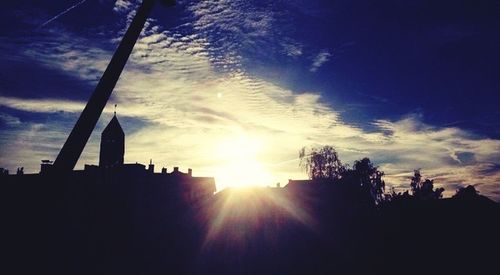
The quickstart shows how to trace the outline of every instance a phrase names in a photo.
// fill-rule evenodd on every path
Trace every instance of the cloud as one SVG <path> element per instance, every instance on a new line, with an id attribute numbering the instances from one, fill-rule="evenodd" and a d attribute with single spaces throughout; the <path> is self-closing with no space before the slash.
<path id="1" fill-rule="evenodd" d="M 477 136 L 455 127 L 436 127 L 423 123 L 420 116 L 412 115 L 396 120 L 374 120 L 368 132 L 359 126 L 345 122 L 334 106 L 326 105 L 320 95 L 312 91 L 294 91 L 248 74 L 242 65 L 242 46 L 225 36 L 219 41 L 214 41 L 213 33 L 222 30 L 243 39 L 243 44 L 250 46 L 261 38 L 265 40 L 273 35 L 273 13 L 259 13 L 252 15 L 236 12 L 245 5 L 243 1 L 203 1 L 191 5 L 193 32 L 182 27 L 166 30 L 151 20 L 145 28 L 116 87 L 111 100 L 78 165 L 97 162 L 99 130 L 109 121 L 114 103 L 118 104 L 118 114 L 126 134 L 126 162 L 147 162 L 151 157 L 158 166 L 193 168 L 195 175 L 215 176 L 219 189 L 238 181 L 256 180 L 264 184 L 286 183 L 290 178 L 304 178 L 305 174 L 298 168 L 298 150 L 304 146 L 330 144 L 337 148 L 344 162 L 350 163 L 356 159 L 368 156 L 387 173 L 387 183 L 398 188 L 407 188 L 413 169 L 422 168 L 424 177 L 435 178 L 437 185 L 447 187 L 476 184 L 481 192 L 499 199 L 498 191 L 500 180 L 500 141 Z M 83 106 L 86 99 L 76 100 L 50 98 L 38 99 L 0 96 L 1 106 L 26 112 L 51 114 L 53 119 L 44 123 L 26 122 L 15 131 L 1 130 L 0 165 L 13 169 L 21 163 L 31 172 L 37 172 L 38 160 L 55 157 Z M 95 83 L 108 63 L 112 54 L 98 43 L 65 31 L 46 35 L 22 53 L 42 65 L 71 75 L 85 82 Z M 317 71 L 332 55 L 323 49 L 312 62 L 311 71 Z M 301 46 L 287 40 L 277 49 L 300 56 Z M 127 123 L 128 118 L 140 119 L 144 124 Z M 116 38 L 105 41 L 106 46 L 116 42 Z M 452 194 L 455 190 L 449 189 L 447 195 Z M 287 45 L 296 45 L 287 50 Z M 232 26 L 235 21 L 242 21 Z"/>
<path id="2" fill-rule="evenodd" d="M 21 123 L 20 119 L 14 116 L 10 115 L 6 113 L 1 113 L 0 111 L 0 123 L 3 123 L 8 126 L 16 126 L 21 124 Z M 2 100 L 1 96 L 0 99 L 1 100 Z"/>
<path id="3" fill-rule="evenodd" d="M 297 43 L 291 43 L 283 42 L 282 44 L 284 53 L 288 56 L 293 57 L 298 57 L 302 55 L 303 53 L 302 45 L 301 45 Z"/>
<path id="4" fill-rule="evenodd" d="M 331 55 L 332 54 L 325 50 L 322 50 L 313 60 L 313 62 L 309 70 L 312 72 L 316 72 L 322 65 L 330 60 Z"/>
<path id="5" fill-rule="evenodd" d="M 57 153 L 64 143 L 67 133 L 71 126 L 69 122 L 63 117 L 59 117 L 57 121 L 48 121 L 43 123 L 33 122 L 20 122 L 15 125 L 11 125 L 6 128 L 2 127 L 0 131 L 0 157 L 1 166 L 7 168 L 11 171 L 15 171 L 17 167 L 24 167 L 26 172 L 38 172 L 40 159 L 50 159 L 54 160 Z M 89 148 L 82 156 L 82 161 L 89 161 L 95 159 L 96 148 L 95 144 L 91 144 L 95 146 Z"/>
<path id="6" fill-rule="evenodd" d="M 123 0 L 116 0 L 113 10 L 116 12 L 122 12 L 129 11 L 130 9 L 133 5 L 131 1 Z"/>
<path id="7" fill-rule="evenodd" d="M 47 99 L 25 99 L 10 97 L 0 96 L 0 106 L 3 106 L 11 108 L 30 112 L 43 113 L 68 112 L 81 112 L 85 106 L 85 102 L 78 102 L 69 100 Z"/>
<path id="8" fill-rule="evenodd" d="M 412 174 L 412 169 L 422 168 L 425 177 L 434 178 L 438 186 L 446 187 L 455 185 L 462 186 L 468 184 L 474 184 L 500 187 L 500 169 L 488 169 L 488 167 L 495 167 L 500 161 L 500 154 L 496 152 L 500 149 L 500 141 L 492 139 L 478 137 L 472 134 L 457 128 L 438 128 L 422 123 L 416 116 L 411 116 L 396 122 L 384 121 L 378 121 L 374 123 L 385 133 L 386 139 L 384 147 L 374 145 L 370 153 L 375 156 L 383 156 L 381 166 L 388 176 L 388 180 L 398 187 L 408 188 L 409 178 Z M 453 189 L 447 188 L 446 196 L 454 193 Z M 458 159 L 460 155 L 467 156 L 466 161 Z"/>
<path id="9" fill-rule="evenodd" d="M 31 46 L 23 48 L 22 53 L 25 56 L 31 58 L 41 65 L 45 66 L 50 69 L 55 69 L 74 77 L 94 83 L 99 79 L 107 65 L 112 55 L 113 54 L 99 47 L 96 42 L 72 34 L 63 29 L 56 27 L 46 33 L 44 37 L 39 38 L 36 42 L 26 41 L 23 38 L 11 43 L 14 45 L 19 44 L 29 43 Z"/>

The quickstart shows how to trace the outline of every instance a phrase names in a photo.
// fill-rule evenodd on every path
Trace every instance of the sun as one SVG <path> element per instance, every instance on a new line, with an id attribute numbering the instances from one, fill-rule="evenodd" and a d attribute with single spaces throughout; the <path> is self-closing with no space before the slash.
<path id="1" fill-rule="evenodd" d="M 264 163 L 259 160 L 259 153 L 263 151 L 263 143 L 262 139 L 244 134 L 239 134 L 234 136 L 222 139 L 214 148 L 214 159 L 217 163 L 215 169 L 215 177 L 218 191 L 228 187 L 239 187 L 262 186 L 268 186 L 271 182 L 271 176 Z"/>

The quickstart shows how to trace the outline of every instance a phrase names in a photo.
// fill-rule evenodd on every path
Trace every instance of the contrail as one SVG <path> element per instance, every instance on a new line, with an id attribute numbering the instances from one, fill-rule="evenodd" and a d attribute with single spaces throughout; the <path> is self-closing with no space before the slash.
<path id="1" fill-rule="evenodd" d="M 70 7 L 53 17 L 42 24 L 36 29 L 39 29 L 43 27 L 53 21 L 57 19 L 63 15 L 67 13 L 73 9 L 86 2 L 88 0 L 83 0 L 79 2 Z"/>

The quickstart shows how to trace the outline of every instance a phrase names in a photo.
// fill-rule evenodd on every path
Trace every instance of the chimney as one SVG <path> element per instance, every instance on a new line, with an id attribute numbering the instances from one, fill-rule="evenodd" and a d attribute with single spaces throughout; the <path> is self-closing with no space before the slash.
<path id="1" fill-rule="evenodd" d="M 154 173 L 154 164 L 152 163 L 152 159 L 150 159 L 150 163 L 148 167 L 148 170 L 150 173 Z"/>
<path id="2" fill-rule="evenodd" d="M 48 173 L 51 169 L 52 168 L 52 164 L 53 162 L 49 160 L 42 160 L 41 167 L 40 174 L 44 174 Z"/>
<path id="3" fill-rule="evenodd" d="M 167 174 L 167 168 L 163 167 L 161 171 L 162 174 Z"/>
<path id="4" fill-rule="evenodd" d="M 173 170 L 174 168 L 173 172 L 178 173 L 179 171 L 179 167 L 174 167 Z"/>
<path id="5" fill-rule="evenodd" d="M 190 167 L 188 170 L 188 175 L 191 176 L 192 176 L 192 170 Z"/>

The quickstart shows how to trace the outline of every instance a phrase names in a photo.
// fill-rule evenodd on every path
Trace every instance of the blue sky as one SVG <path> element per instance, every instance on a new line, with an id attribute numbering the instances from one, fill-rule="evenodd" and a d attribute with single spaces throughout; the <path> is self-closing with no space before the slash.
<path id="1" fill-rule="evenodd" d="M 496 1 L 344 1 L 217 1 L 179 1 L 175 8 L 156 6 L 105 111 L 78 164 L 97 163 L 99 134 L 112 115 L 114 103 L 118 104 L 118 115 L 126 134 L 126 161 L 147 163 L 151 157 L 158 166 L 193 168 L 195 175 L 215 176 L 220 189 L 244 178 L 242 184 L 272 184 L 306 176 L 298 167 L 297 155 L 302 146 L 333 144 L 346 164 L 367 155 L 387 173 L 387 182 L 398 188 L 407 187 L 412 170 L 422 167 L 424 177 L 434 178 L 438 186 L 445 186 L 448 196 L 463 184 L 475 184 L 483 194 L 500 200 L 500 68 L 500 21 L 497 17 L 500 6 Z M 88 0 L 68 1 L 19 1 L 6 3 L 0 14 L 0 166 L 12 170 L 23 165 L 28 172 L 37 172 L 40 159 L 54 159 L 108 62 L 137 6 L 137 1 Z M 75 8 L 49 22 L 52 18 L 76 4 Z"/>

